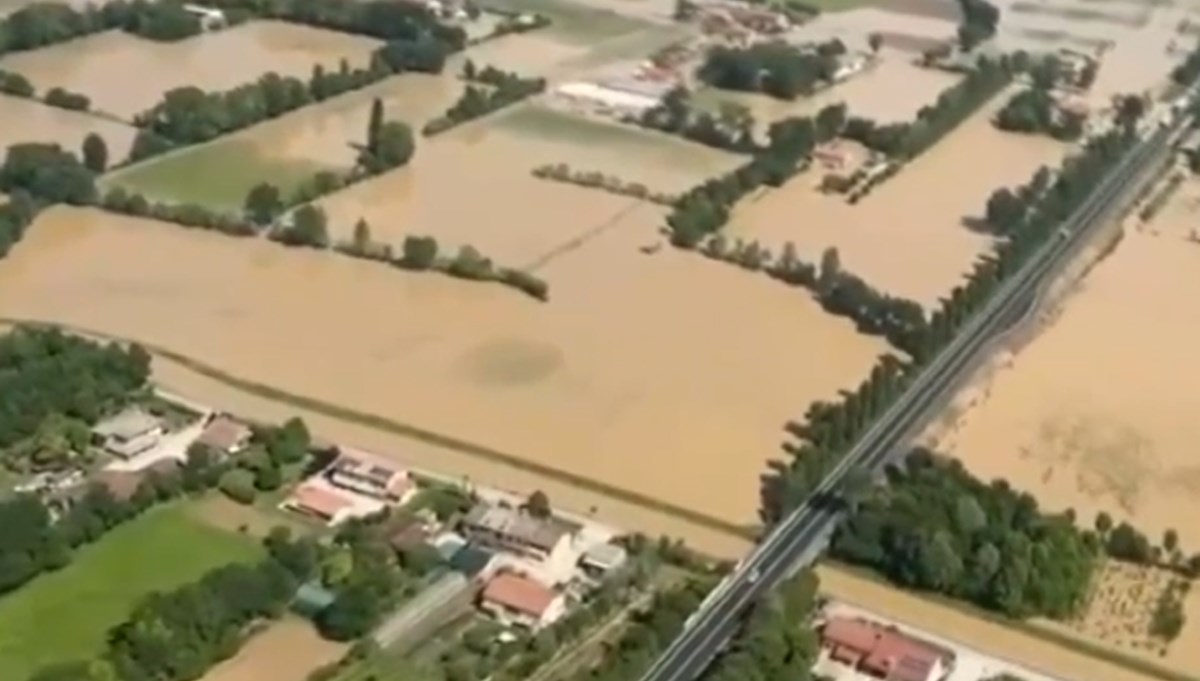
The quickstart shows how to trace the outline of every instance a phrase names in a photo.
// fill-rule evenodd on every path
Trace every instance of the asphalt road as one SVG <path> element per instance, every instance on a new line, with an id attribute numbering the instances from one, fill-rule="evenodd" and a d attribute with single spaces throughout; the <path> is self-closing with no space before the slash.
<path id="1" fill-rule="evenodd" d="M 848 471 L 859 467 L 874 471 L 904 455 L 906 442 L 949 400 L 957 386 L 983 358 L 991 341 L 1034 305 L 1043 287 L 1052 280 L 1098 229 L 1119 215 L 1167 154 L 1188 121 L 1182 120 L 1167 128 L 1158 129 L 1132 150 L 1097 186 L 1092 195 L 1062 226 L 1060 235 L 1051 238 L 991 299 L 986 306 L 973 317 L 950 345 L 917 377 L 899 400 L 868 430 L 812 495 L 814 499 L 836 489 Z M 643 677 L 643 681 L 691 681 L 704 671 L 736 629 L 739 619 L 750 604 L 800 567 L 813 561 L 826 546 L 837 519 L 835 513 L 805 504 L 779 523 L 745 560 L 708 597 L 683 631 Z"/>

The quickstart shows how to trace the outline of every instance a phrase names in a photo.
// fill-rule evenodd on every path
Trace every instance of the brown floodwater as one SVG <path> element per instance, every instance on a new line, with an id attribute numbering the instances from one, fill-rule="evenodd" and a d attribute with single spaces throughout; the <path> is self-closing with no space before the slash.
<path id="1" fill-rule="evenodd" d="M 0 68 L 26 75 L 41 92 L 57 86 L 90 96 L 93 109 L 128 118 L 155 105 L 166 91 L 182 86 L 196 86 L 206 90 L 225 90 L 254 80 L 268 71 L 307 79 L 316 64 L 335 69 L 341 59 L 347 59 L 352 66 L 363 66 L 378 42 L 368 38 L 277 21 L 256 21 L 172 43 L 156 42 L 119 31 L 108 32 L 36 50 L 0 57 Z"/>
<path id="2" fill-rule="evenodd" d="M 804 293 L 755 274 L 670 249 L 643 256 L 636 247 L 657 238 L 658 213 L 640 209 L 582 247 L 554 259 L 544 270 L 554 300 L 543 305 L 501 286 L 460 281 L 434 274 L 411 274 L 330 254 L 286 249 L 264 241 L 247 241 L 78 209 L 56 208 L 46 214 L 0 268 L 0 314 L 57 321 L 154 343 L 196 357 L 242 377 L 442 432 L 734 522 L 752 523 L 758 506 L 758 482 L 768 460 L 779 457 L 783 422 L 801 415 L 812 400 L 829 397 L 861 380 L 885 344 L 858 334 L 847 321 L 827 315 Z M 490 483 L 486 465 L 459 472 Z"/>
<path id="3" fill-rule="evenodd" d="M 0 94 L 0 157 L 8 146 L 19 143 L 32 142 L 58 143 L 69 150 L 79 154 L 84 138 L 91 133 L 98 133 L 105 141 L 109 150 L 110 158 L 116 161 L 126 157 L 136 131 L 132 127 L 79 112 L 69 111 L 20 98 Z"/>
<path id="4" fill-rule="evenodd" d="M 825 248 L 837 247 L 843 265 L 879 289 L 933 306 L 953 289 L 970 270 L 976 258 L 990 249 L 991 238 L 967 229 L 962 220 L 980 216 L 991 193 L 999 187 L 1023 185 L 1041 165 L 1057 167 L 1066 147 L 1046 137 L 1009 134 L 996 130 L 989 121 L 995 110 L 1007 101 L 1008 93 L 1002 93 L 989 105 L 854 206 L 847 203 L 843 196 L 823 194 L 816 189 L 823 174 L 817 167 L 788 184 L 738 208 L 729 234 L 759 241 L 776 249 L 791 240 L 803 258 L 817 263 Z"/>

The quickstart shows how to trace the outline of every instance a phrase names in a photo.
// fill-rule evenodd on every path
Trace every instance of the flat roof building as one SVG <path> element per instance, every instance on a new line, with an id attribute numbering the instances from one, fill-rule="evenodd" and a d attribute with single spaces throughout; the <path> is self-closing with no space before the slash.
<path id="1" fill-rule="evenodd" d="M 130 407 L 114 416 L 99 422 L 92 429 L 93 436 L 98 439 L 105 450 L 121 459 L 128 459 L 150 449 L 159 443 L 164 432 L 163 425 L 158 418 L 139 407 Z"/>
<path id="2" fill-rule="evenodd" d="M 481 503 L 472 508 L 462 522 L 462 529 L 468 540 L 483 546 L 543 561 L 550 560 L 570 545 L 572 537 L 579 527 L 551 516 L 545 518 L 537 517 L 521 509 Z"/>

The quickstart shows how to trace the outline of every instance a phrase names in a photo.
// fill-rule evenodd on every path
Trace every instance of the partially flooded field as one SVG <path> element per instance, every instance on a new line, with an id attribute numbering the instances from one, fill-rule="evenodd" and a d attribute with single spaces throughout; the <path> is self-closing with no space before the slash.
<path id="1" fill-rule="evenodd" d="M 129 118 L 155 105 L 166 91 L 187 85 L 209 90 L 225 90 L 252 80 L 269 71 L 307 79 L 316 63 L 335 68 L 342 58 L 354 65 L 364 65 L 377 42 L 368 38 L 276 21 L 256 21 L 172 43 L 151 41 L 119 31 L 108 32 L 36 50 L 10 55 L 0 59 L 0 67 L 27 76 L 41 92 L 57 86 L 90 96 L 93 109 Z"/>
<path id="2" fill-rule="evenodd" d="M 651 132 L 584 119 L 528 104 L 419 144 L 417 154 L 409 165 L 336 194 L 323 201 L 337 235 L 348 236 L 360 216 L 371 224 L 375 239 L 397 243 L 406 235 L 428 233 L 450 248 L 469 244 L 502 263 L 525 267 L 566 242 L 612 221 L 638 203 L 631 199 L 536 178 L 530 172 L 539 165 L 563 162 L 576 169 L 614 174 L 626 181 L 643 183 L 655 191 L 680 192 L 743 161 L 741 157 Z"/>
<path id="3" fill-rule="evenodd" d="M 1004 92 L 981 111 L 854 206 L 847 203 L 844 196 L 822 194 L 817 187 L 823 174 L 815 169 L 737 209 L 729 235 L 758 240 L 776 252 L 783 243 L 794 242 L 801 257 L 816 263 L 825 248 L 837 247 L 843 265 L 880 289 L 932 306 L 958 284 L 979 255 L 990 249 L 990 238 L 964 227 L 964 219 L 979 217 L 991 193 L 999 187 L 1024 184 L 1040 165 L 1057 166 L 1065 148 L 1048 138 L 1010 135 L 996 130 L 989 121 L 993 111 L 1008 99 Z"/>
<path id="4" fill-rule="evenodd" d="M 402 271 L 371 263 L 68 208 L 50 210 L 0 268 L 0 311 L 4 316 L 48 319 L 154 343 L 203 360 L 241 377 L 488 445 L 513 455 L 736 523 L 755 522 L 759 482 L 767 460 L 780 456 L 781 426 L 812 402 L 860 382 L 884 344 L 856 333 L 848 321 L 825 314 L 809 297 L 771 280 L 670 249 L 644 256 L 636 247 L 658 238 L 659 212 L 643 206 L 597 237 L 550 262 L 540 273 L 551 283 L 552 303 L 540 304 L 500 287 Z M 459 471 L 443 456 L 427 463 L 443 471 L 491 482 L 485 460 Z M 558 486 L 561 504 L 581 511 L 595 504 L 591 495 Z M 405 458 L 407 446 L 387 450 Z"/>
<path id="5" fill-rule="evenodd" d="M 316 668 L 337 661 L 349 647 L 345 644 L 331 642 L 320 637 L 310 622 L 296 618 L 288 617 L 280 621 L 269 624 L 266 629 L 254 635 L 235 656 L 219 664 L 202 676 L 200 681 L 300 681 Z"/>
<path id="6" fill-rule="evenodd" d="M 959 418 L 932 434 L 938 447 L 960 458 L 979 476 L 1004 478 L 1035 495 L 1044 506 L 1053 509 L 1073 508 L 1086 524 L 1101 510 L 1134 524 L 1158 544 L 1166 529 L 1175 529 L 1186 556 L 1200 550 L 1200 525 L 1193 521 L 1200 512 L 1200 463 L 1195 454 L 1200 428 L 1196 415 L 1200 410 L 1200 366 L 1194 359 L 1200 336 L 1200 313 L 1190 302 L 1200 295 L 1200 250 L 1195 229 L 1200 202 L 1200 184 L 1191 181 L 1148 227 L 1128 226 L 1122 243 L 1084 278 L 1064 302 L 1037 320 L 1036 337 L 1024 347 L 997 359 L 990 371 L 958 399 Z"/>
<path id="7" fill-rule="evenodd" d="M 22 98 L 0 95 L 0 157 L 8 146 L 24 142 L 57 143 L 78 154 L 83 141 L 89 133 L 97 133 L 106 141 L 111 159 L 115 162 L 126 158 L 136 132 L 135 128 L 86 114 L 53 107 Z"/>
<path id="8" fill-rule="evenodd" d="M 409 73 L 309 106 L 201 146 L 188 149 L 146 162 L 106 178 L 107 185 L 119 185 L 162 199 L 196 202 L 222 208 L 240 207 L 249 189 L 261 182 L 270 182 L 287 193 L 320 170 L 348 170 L 356 164 L 357 146 L 364 144 L 373 100 L 382 100 L 386 120 L 403 120 L 417 132 L 424 123 L 442 113 L 460 94 L 464 85 L 450 74 L 439 76 Z M 426 141 L 418 139 L 418 156 L 422 151 Z"/>
<path id="9" fill-rule="evenodd" d="M 813 115 L 825 106 L 842 102 L 846 104 L 850 115 L 872 119 L 881 124 L 911 121 L 922 107 L 932 104 L 941 92 L 959 80 L 960 76 L 943 71 L 919 67 L 909 61 L 911 55 L 885 49 L 879 61 L 867 71 L 809 97 L 790 102 L 763 95 L 706 89 L 697 96 L 701 104 L 715 107 L 725 100 L 745 105 L 764 127 L 771 122 L 792 116 Z"/>

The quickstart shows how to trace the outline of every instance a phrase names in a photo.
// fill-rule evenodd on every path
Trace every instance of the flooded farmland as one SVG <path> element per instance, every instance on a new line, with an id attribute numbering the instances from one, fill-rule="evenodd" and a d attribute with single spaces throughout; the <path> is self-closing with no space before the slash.
<path id="1" fill-rule="evenodd" d="M 310 621 L 289 617 L 271 624 L 263 630 L 252 636 L 235 656 L 217 665 L 202 676 L 200 681 L 297 681 L 316 668 L 336 661 L 346 652 L 347 645 L 327 640 L 319 636 Z"/>
<path id="2" fill-rule="evenodd" d="M 647 257 L 636 246 L 656 238 L 657 216 L 636 211 L 617 227 L 551 262 L 542 273 L 551 284 L 552 302 L 542 305 L 500 286 L 459 281 L 432 274 L 408 274 L 385 266 L 74 209 L 56 208 L 46 215 L 0 268 L 0 312 L 3 316 L 52 320 L 158 344 L 252 380 L 482 443 L 520 457 L 740 524 L 756 521 L 758 480 L 768 460 L 778 457 L 783 422 L 800 415 L 813 399 L 829 397 L 861 380 L 885 344 L 857 334 L 848 321 L 827 315 L 802 292 L 724 265 L 670 250 Z M 467 470 L 444 472 L 486 476 L 483 462 Z M 567 486 L 560 503 L 579 509 Z M 187 258 L 164 258 L 158 254 L 184 252 Z M 405 447 L 388 450 L 404 458 Z"/>
<path id="3" fill-rule="evenodd" d="M 136 132 L 135 128 L 84 113 L 65 110 L 22 98 L 0 95 L 0 153 L 12 144 L 31 142 L 46 143 L 58 143 L 66 149 L 78 153 L 84 139 L 91 133 L 99 134 L 106 141 L 111 159 L 115 162 L 126 158 Z"/>
<path id="4" fill-rule="evenodd" d="M 1200 463 L 1194 453 L 1200 430 L 1195 414 L 1200 410 L 1200 367 L 1193 359 L 1200 337 L 1200 313 L 1188 302 L 1200 295 L 1200 250 L 1194 227 L 1200 204 L 1200 185 L 1193 181 L 1148 225 L 1127 224 L 1124 238 L 1111 255 L 1099 262 L 1064 301 L 1037 321 L 1042 326 L 1026 346 L 997 360 L 989 373 L 958 398 L 959 416 L 931 436 L 940 449 L 962 459 L 973 472 L 985 478 L 1002 477 L 1033 494 L 1049 509 L 1074 508 L 1082 522 L 1089 525 L 1098 512 L 1106 511 L 1119 521 L 1128 519 L 1157 543 L 1166 529 L 1176 529 L 1186 555 L 1200 551 L 1200 525 L 1188 520 L 1200 513 Z"/>
<path id="5" fill-rule="evenodd" d="M 502 264 L 525 267 L 562 244 L 614 220 L 637 203 L 631 199 L 532 177 L 531 170 L 543 164 L 566 163 L 576 170 L 600 171 L 665 192 L 680 192 L 743 161 L 741 157 L 647 131 L 582 119 L 534 106 L 521 107 L 420 143 L 415 157 L 407 167 L 369 180 L 322 201 L 338 235 L 348 237 L 359 216 L 370 222 L 376 240 L 398 243 L 405 235 L 428 234 L 452 248 L 469 243 Z"/>
<path id="6" fill-rule="evenodd" d="M 90 96 L 93 109 L 128 119 L 154 105 L 167 90 L 190 85 L 207 90 L 225 90 L 250 81 L 269 71 L 307 79 L 316 64 L 335 69 L 342 58 L 354 65 L 364 65 L 377 42 L 367 38 L 275 21 L 255 21 L 213 33 L 209 33 L 173 43 L 156 42 L 115 30 L 36 50 L 0 57 L 0 68 L 19 73 L 30 79 L 40 91 L 60 87 Z"/>
<path id="7" fill-rule="evenodd" d="M 756 239 L 774 249 L 791 240 L 802 257 L 816 263 L 825 248 L 837 247 L 844 266 L 878 288 L 932 306 L 958 284 L 979 255 L 990 249 L 990 238 L 965 228 L 963 220 L 980 216 L 991 193 L 999 187 L 1023 185 L 1041 165 L 1056 167 L 1066 147 L 1048 138 L 1009 134 L 994 129 L 989 118 L 1010 96 L 1002 92 L 994 101 L 856 205 L 849 205 L 843 196 L 822 194 L 817 188 L 822 173 L 815 169 L 737 210 L 729 236 Z"/>

